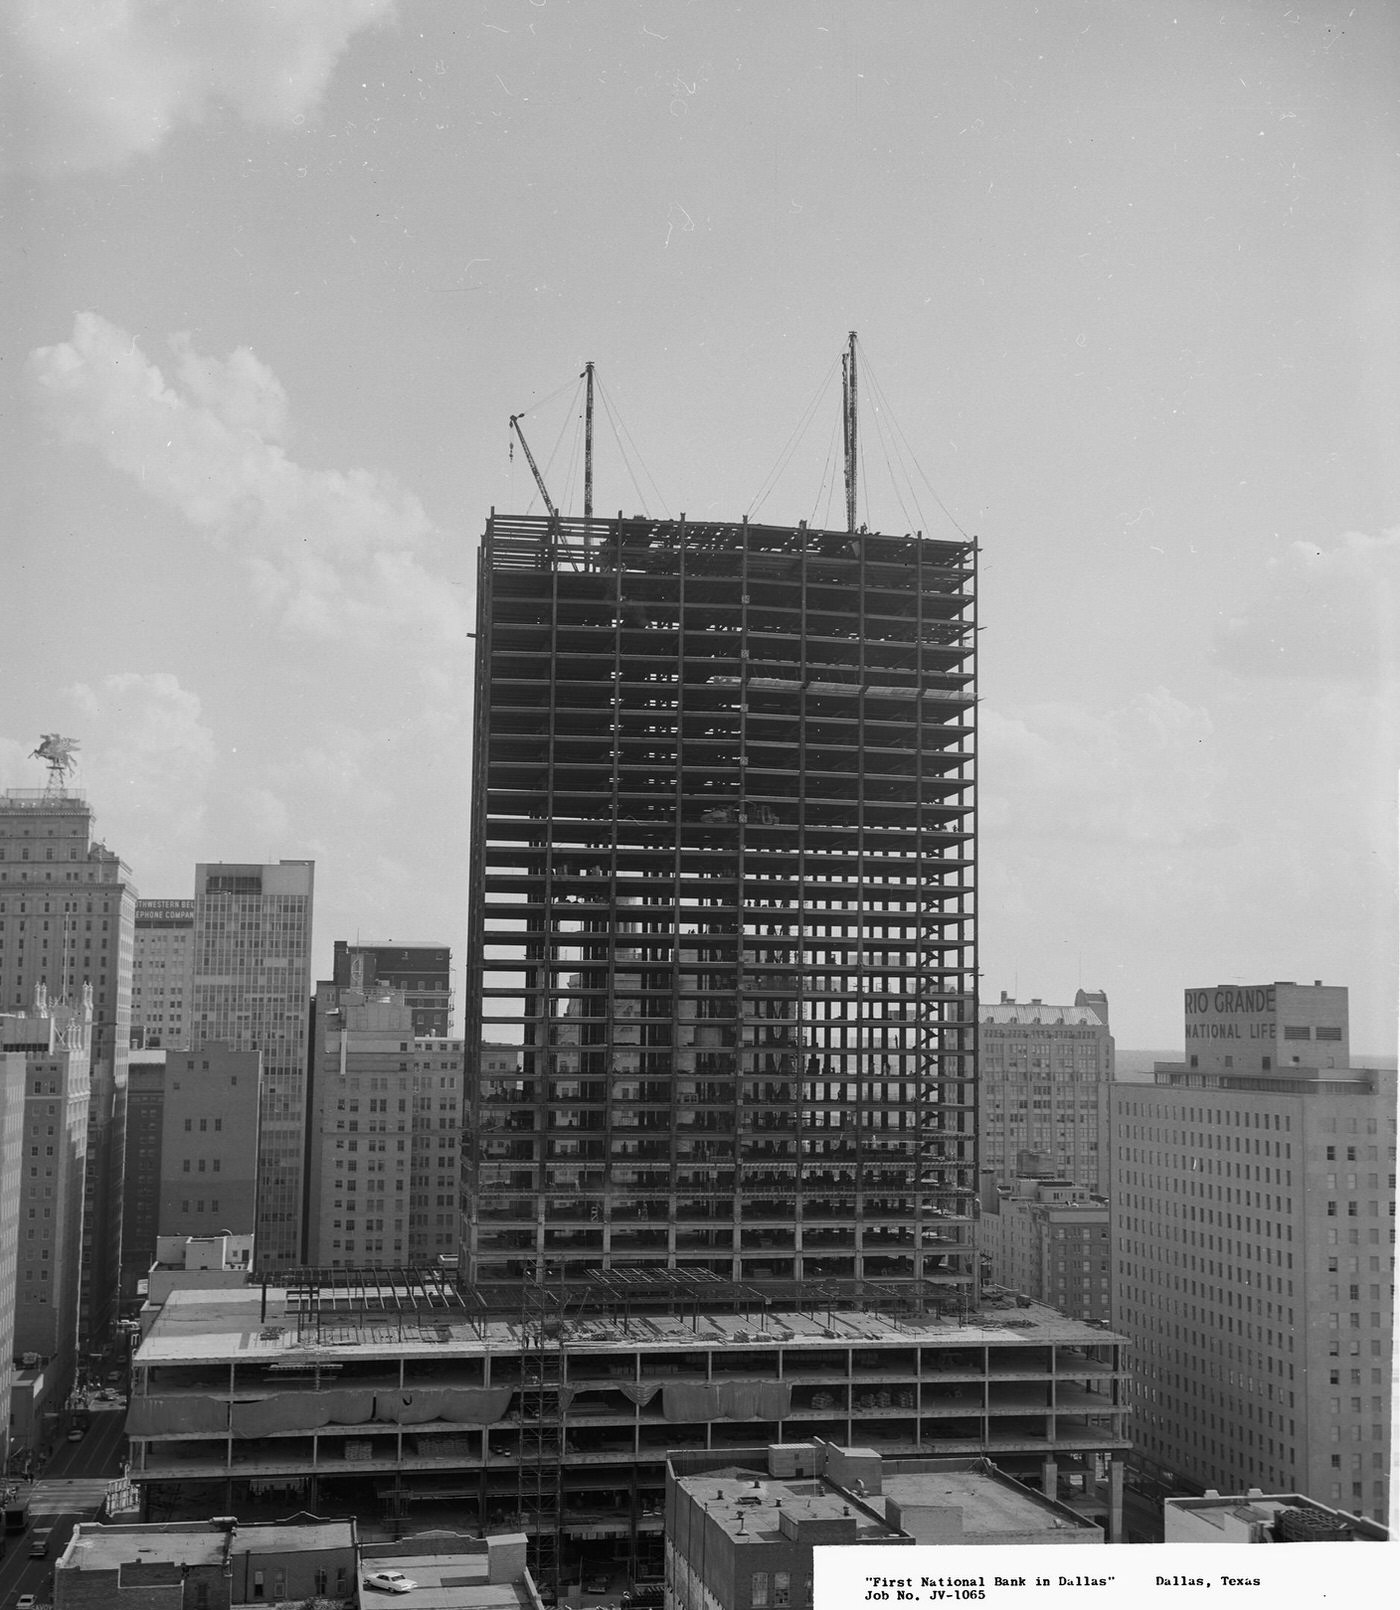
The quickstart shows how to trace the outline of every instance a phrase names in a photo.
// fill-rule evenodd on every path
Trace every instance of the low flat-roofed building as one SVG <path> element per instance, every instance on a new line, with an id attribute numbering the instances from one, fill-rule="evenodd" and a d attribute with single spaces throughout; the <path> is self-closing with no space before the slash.
<path id="1" fill-rule="evenodd" d="M 849 1477 L 849 1469 L 863 1469 L 878 1485 L 879 1455 L 867 1450 L 838 1450 L 815 1444 L 703 1454 L 675 1453 L 667 1461 L 665 1575 L 667 1602 L 677 1610 L 749 1610 L 749 1606 L 786 1605 L 798 1610 L 813 1603 L 813 1551 L 816 1546 L 912 1545 L 917 1539 L 891 1519 L 877 1494 L 865 1498 L 821 1467 Z M 777 1473 L 791 1467 L 797 1472 L 786 1477 Z"/>
<path id="2" fill-rule="evenodd" d="M 241 1524 L 229 1516 L 205 1521 L 116 1525 L 79 1522 L 54 1570 L 54 1610 L 120 1610 L 124 1604 L 146 1610 L 155 1603 L 177 1610 L 224 1610 L 235 1605 L 349 1597 L 356 1591 L 357 1535 L 355 1520 L 323 1520 L 305 1516 L 273 1524 Z"/>
<path id="3" fill-rule="evenodd" d="M 521 1532 L 483 1538 L 443 1531 L 416 1534 L 395 1542 L 365 1544 L 361 1552 L 360 1604 L 368 1608 L 384 1605 L 385 1594 L 363 1584 L 375 1571 L 392 1570 L 401 1573 L 415 1583 L 408 1601 L 413 1610 L 542 1610 L 541 1600 L 526 1565 L 527 1539 Z"/>
<path id="4" fill-rule="evenodd" d="M 890 1519 L 922 1544 L 972 1546 L 1025 1545 L 1100 1545 L 1106 1540 L 1102 1527 L 1070 1507 L 1006 1475 L 985 1459 L 955 1460 L 884 1460 L 880 1487 Z"/>
<path id="5" fill-rule="evenodd" d="M 1222 1495 L 1210 1489 L 1202 1497 L 1168 1497 L 1163 1505 L 1165 1543 L 1222 1543 L 1239 1544 L 1304 1542 L 1389 1541 L 1388 1528 L 1372 1520 L 1338 1511 L 1297 1493 L 1266 1494 L 1255 1487 L 1243 1495 Z"/>
<path id="6" fill-rule="evenodd" d="M 157 1313 L 174 1289 L 235 1289 L 247 1285 L 252 1266 L 254 1239 L 252 1235 L 225 1234 L 212 1236 L 158 1236 L 155 1262 L 149 1268 L 146 1279 L 146 1300 L 139 1317 L 143 1333 L 149 1331 Z"/>
<path id="7" fill-rule="evenodd" d="M 424 1270 L 351 1277 L 327 1270 L 321 1287 L 172 1292 L 135 1357 L 128 1420 L 132 1480 L 148 1499 L 182 1512 L 255 1514 L 263 1504 L 360 1515 L 403 1526 L 464 1525 L 477 1532 L 516 1526 L 644 1576 L 659 1567 L 666 1457 L 676 1449 L 715 1452 L 816 1439 L 896 1457 L 989 1456 L 1006 1473 L 1101 1513 L 1111 1541 L 1119 1537 L 1128 1373 L 1121 1337 L 1039 1307 L 976 1310 L 963 1319 L 890 1312 L 765 1308 L 581 1315 L 536 1326 L 482 1317 L 446 1279 L 429 1292 Z"/>

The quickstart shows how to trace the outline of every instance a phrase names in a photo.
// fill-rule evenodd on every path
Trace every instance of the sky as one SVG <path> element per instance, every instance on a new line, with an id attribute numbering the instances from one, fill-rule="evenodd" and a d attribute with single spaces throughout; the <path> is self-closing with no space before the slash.
<path id="1" fill-rule="evenodd" d="M 1396 1019 L 1397 587 L 1400 581 L 1400 196 L 1396 171 L 1400 7 L 1240 0 L 256 0 L 1 0 L 4 297 L 0 309 L 0 787 L 42 787 L 41 733 L 78 738 L 80 787 L 144 897 L 189 896 L 196 861 L 316 860 L 316 977 L 338 938 L 444 941 L 465 948 L 475 553 L 489 511 L 542 510 L 507 422 L 517 412 L 560 508 L 580 513 L 578 373 L 594 361 L 602 390 L 596 445 L 598 510 L 842 524 L 835 368 L 849 331 L 858 331 L 864 444 L 860 517 L 873 527 L 979 540 L 980 958 L 984 995 L 1071 1001 L 1077 988 L 1106 990 L 1119 1045 L 1181 1048 L 1184 988 L 1289 979 L 1349 985 L 1355 1052 L 1393 1051 Z"/>

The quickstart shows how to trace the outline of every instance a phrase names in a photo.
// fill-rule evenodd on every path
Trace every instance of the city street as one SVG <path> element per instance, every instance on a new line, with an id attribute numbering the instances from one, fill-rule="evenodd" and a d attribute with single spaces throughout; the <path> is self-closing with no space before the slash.
<path id="1" fill-rule="evenodd" d="M 89 1431 L 80 1443 L 59 1442 L 32 1493 L 28 1531 L 4 1537 L 5 1553 L 0 1562 L 0 1610 L 12 1610 L 20 1594 L 33 1593 L 41 1604 L 52 1601 L 52 1575 L 55 1561 L 67 1546 L 75 1521 L 96 1519 L 106 1481 L 120 1475 L 126 1448 L 124 1433 L 125 1405 L 93 1406 Z M 47 1558 L 31 1560 L 28 1549 L 35 1528 L 53 1526 L 53 1536 Z"/>

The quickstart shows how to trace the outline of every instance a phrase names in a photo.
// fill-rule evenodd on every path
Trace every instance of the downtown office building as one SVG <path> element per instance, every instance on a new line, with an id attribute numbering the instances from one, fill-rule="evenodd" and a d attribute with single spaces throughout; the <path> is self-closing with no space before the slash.
<path id="1" fill-rule="evenodd" d="M 480 555 L 466 1042 L 517 1045 L 518 1067 L 469 1079 L 463 1154 L 462 1276 L 489 1297 L 536 1283 L 581 1293 L 602 1270 L 632 1289 L 682 1290 L 738 1281 L 779 1294 L 823 1288 L 857 1302 L 886 1287 L 928 1312 L 965 1310 L 975 1287 L 976 950 L 974 869 L 976 554 L 974 543 L 746 523 L 491 517 Z"/>
<path id="2" fill-rule="evenodd" d="M 257 1180 L 256 1262 L 259 1271 L 300 1266 L 304 1256 L 304 1175 L 314 862 L 284 859 L 276 864 L 209 863 L 196 866 L 188 1046 L 197 1053 L 214 1046 L 262 1055 Z"/>
<path id="3" fill-rule="evenodd" d="M 1301 1492 L 1322 1503 L 1385 1521 L 1390 1498 L 1396 1151 L 1396 1072 L 1349 1066 L 1348 995 L 1343 987 L 1280 983 L 1186 991 L 1186 1060 L 1156 1065 L 1154 1084 L 1115 1084 L 1110 1093 L 1113 1224 L 1113 1325 L 1130 1338 L 1135 1365 L 1133 1438 L 1140 1473 L 1163 1490 Z"/>

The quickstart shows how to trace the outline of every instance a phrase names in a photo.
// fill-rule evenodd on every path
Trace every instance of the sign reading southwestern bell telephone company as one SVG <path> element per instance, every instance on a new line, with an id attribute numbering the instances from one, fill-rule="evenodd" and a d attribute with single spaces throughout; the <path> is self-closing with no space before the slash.
<path id="1" fill-rule="evenodd" d="M 1204 1040 L 1245 1041 L 1274 1040 L 1276 1032 L 1276 993 L 1274 985 L 1249 987 L 1219 986 L 1209 989 L 1194 989 L 1185 991 L 1185 1037 L 1188 1042 Z"/>

